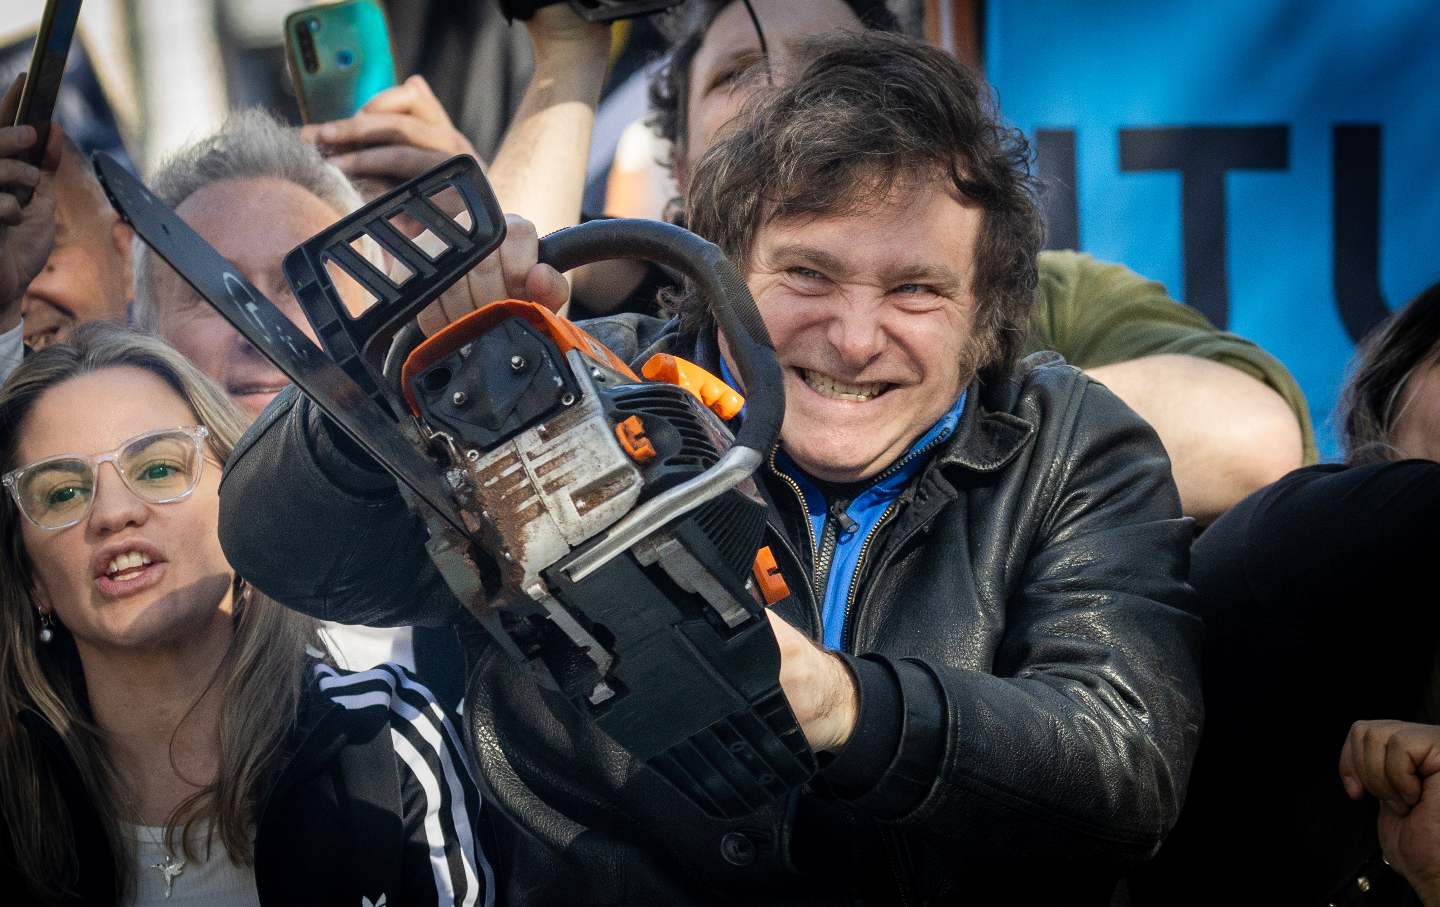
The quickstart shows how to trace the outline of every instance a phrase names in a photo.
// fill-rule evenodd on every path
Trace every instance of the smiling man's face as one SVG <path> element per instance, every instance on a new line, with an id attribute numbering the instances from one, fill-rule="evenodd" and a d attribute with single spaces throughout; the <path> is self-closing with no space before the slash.
<path id="1" fill-rule="evenodd" d="M 310 192 L 285 180 L 267 178 L 219 181 L 194 192 L 175 209 L 179 216 L 228 260 L 313 341 L 316 337 L 282 274 L 283 256 L 343 216 Z M 157 316 L 157 332 L 221 385 L 244 410 L 255 418 L 289 380 L 166 265 L 154 262 L 153 306 Z"/>
<path id="2" fill-rule="evenodd" d="M 977 206 L 960 198 L 942 179 L 902 182 L 882 201 L 846 215 L 769 222 L 759 229 L 749 260 L 747 282 L 769 331 L 785 374 L 786 412 L 781 436 L 785 451 L 805 472 L 824 481 L 851 482 L 872 477 L 896 460 L 949 409 L 975 372 L 973 273 L 975 250 L 984 215 Z"/>

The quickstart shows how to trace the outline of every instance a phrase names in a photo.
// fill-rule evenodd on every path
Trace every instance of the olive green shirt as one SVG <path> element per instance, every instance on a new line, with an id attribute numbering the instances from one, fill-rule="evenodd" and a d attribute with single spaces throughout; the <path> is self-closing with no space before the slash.
<path id="1" fill-rule="evenodd" d="M 1080 369 L 1090 369 L 1159 354 L 1188 355 L 1228 365 L 1258 379 L 1276 391 L 1292 409 L 1300 425 L 1306 465 L 1317 461 L 1317 450 L 1307 405 L 1297 382 L 1281 362 L 1248 339 L 1216 329 L 1199 311 L 1172 300 L 1161 283 L 1148 280 L 1123 266 L 1099 261 L 1089 255 L 1068 251 L 1044 251 L 1039 256 L 1039 281 L 1025 351 L 1054 350 Z"/>

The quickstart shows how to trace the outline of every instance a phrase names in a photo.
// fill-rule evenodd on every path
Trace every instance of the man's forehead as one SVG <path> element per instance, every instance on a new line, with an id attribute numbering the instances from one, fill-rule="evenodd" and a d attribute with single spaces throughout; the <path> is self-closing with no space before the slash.
<path id="1" fill-rule="evenodd" d="M 752 4 L 767 46 L 773 54 L 778 48 L 790 52 L 808 38 L 834 31 L 861 28 L 860 20 L 844 0 L 752 0 Z M 737 0 L 728 5 L 715 19 L 706 33 L 696 59 L 696 66 L 710 66 L 740 58 L 753 58 L 760 52 L 760 38 L 744 4 Z"/>
<path id="2" fill-rule="evenodd" d="M 839 214 L 807 214 L 769 219 L 756 233 L 754 249 L 760 267 L 802 266 L 807 261 L 833 275 L 863 275 L 960 277 L 970 272 L 983 215 L 980 207 L 933 183 L 908 187 L 898 187 L 873 202 Z"/>
<path id="3" fill-rule="evenodd" d="M 285 254 L 338 220 L 342 215 L 308 190 L 286 180 L 267 178 L 220 180 L 198 189 L 178 205 L 175 212 L 203 238 L 224 255 L 243 267 L 267 270 L 278 269 Z"/>

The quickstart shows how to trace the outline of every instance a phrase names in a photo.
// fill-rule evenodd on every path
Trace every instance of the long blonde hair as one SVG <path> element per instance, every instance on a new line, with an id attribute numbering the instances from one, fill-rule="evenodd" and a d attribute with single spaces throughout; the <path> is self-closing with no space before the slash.
<path id="1" fill-rule="evenodd" d="M 37 892 L 52 899 L 74 892 L 82 871 L 74 852 L 75 831 L 60 786 L 61 774 L 20 718 L 44 723 L 58 736 L 78 772 L 103 824 L 114 860 L 117 899 L 130 893 L 134 881 L 132 844 L 121 829 L 124 786 L 107 751 L 105 736 L 91 715 L 74 638 L 56 623 L 50 644 L 38 644 L 39 621 L 31 596 L 31 565 L 21 539 L 20 515 L 12 499 L 0 494 L 0 743 L 0 812 L 11 839 L 17 866 Z M 295 725 L 310 645 L 322 649 L 315 621 L 291 611 L 240 583 L 235 605 L 233 638 L 209 686 L 219 685 L 223 698 L 218 726 L 218 770 L 214 780 L 177 806 L 166 822 L 166 841 L 173 851 L 177 837 L 188 860 L 195 858 L 192 842 L 201 823 L 207 822 L 236 863 L 254 863 L 253 837 L 261 795 L 279 767 L 285 741 Z M 164 341 L 99 322 L 78 328 L 67 343 L 40 351 L 23 361 L 0 389 L 0 474 L 16 467 L 17 449 L 27 416 L 45 392 L 68 379 L 107 368 L 129 366 L 152 372 L 174 389 L 209 430 L 209 446 L 223 462 L 247 426 L 241 412 L 214 383 Z"/>

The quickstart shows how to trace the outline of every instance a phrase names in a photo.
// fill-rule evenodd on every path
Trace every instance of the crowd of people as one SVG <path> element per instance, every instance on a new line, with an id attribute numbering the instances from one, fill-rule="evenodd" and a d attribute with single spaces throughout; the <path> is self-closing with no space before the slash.
<path id="1" fill-rule="evenodd" d="M 1440 283 L 1404 306 L 1357 351 L 1339 413 L 1345 462 L 1319 465 L 1304 398 L 1283 364 L 1123 266 L 1071 251 L 1041 251 L 1044 233 L 1026 139 L 1006 126 L 983 79 L 941 51 L 903 34 L 880 0 L 690 0 L 663 20 L 671 45 L 651 88 L 652 124 L 671 150 L 675 221 L 719 246 L 744 275 L 784 371 L 786 410 L 778 447 L 755 475 L 770 509 L 766 533 L 791 593 L 768 612 L 781 657 L 779 684 L 821 768 L 806 786 L 740 820 L 709 816 L 590 725 L 552 709 L 538 684 L 458 603 L 425 549 L 426 531 L 393 479 L 148 248 L 112 210 L 79 150 L 55 128 L 35 165 L 32 127 L 0 127 L 0 772 L 0 869 L 8 891 L 42 903 L 753 903 L 1440 904 L 1440 664 L 1422 564 L 1440 532 Z M 591 315 L 581 325 L 637 370 L 656 351 L 682 356 L 744 391 L 705 299 L 660 265 L 606 261 L 563 275 L 538 260 L 538 236 L 605 213 L 581 211 L 590 134 L 611 36 L 558 4 L 528 20 L 535 72 L 486 174 L 508 215 L 505 243 L 419 317 L 427 334 L 499 298 Z M 261 110 L 243 111 L 145 176 L 154 193 L 314 339 L 280 267 L 285 254 L 383 190 L 474 147 L 418 75 L 343 120 L 291 129 Z M 404 655 L 405 667 L 361 655 L 367 644 Z M 0 103 L 0 122 L 12 122 L 19 82 Z"/>

